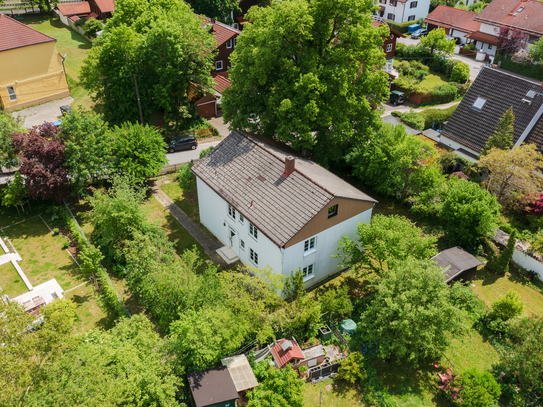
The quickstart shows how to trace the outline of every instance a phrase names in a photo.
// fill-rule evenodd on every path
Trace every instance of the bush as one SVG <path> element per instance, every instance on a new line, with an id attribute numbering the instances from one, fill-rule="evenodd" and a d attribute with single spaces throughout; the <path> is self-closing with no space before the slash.
<path id="1" fill-rule="evenodd" d="M 537 65 L 530 65 L 526 66 L 512 62 L 510 56 L 505 57 L 501 56 L 495 60 L 494 63 L 501 62 L 501 68 L 509 71 L 530 77 L 539 80 L 543 80 L 543 64 Z"/>
<path id="2" fill-rule="evenodd" d="M 424 129 L 428 129 L 432 127 L 432 124 L 436 123 L 439 121 L 444 122 L 449 120 L 458 106 L 458 103 L 445 109 L 441 109 L 431 108 L 423 110 L 420 114 L 424 117 Z"/>
<path id="3" fill-rule="evenodd" d="M 463 393 L 461 393 L 461 401 L 457 399 L 453 401 L 454 405 L 465 407 L 487 407 L 496 405 L 501 393 L 501 388 L 492 374 L 488 372 L 481 371 L 476 368 L 471 368 L 462 373 L 459 379 L 459 383 L 463 388 Z"/>
<path id="4" fill-rule="evenodd" d="M 432 95 L 435 97 L 439 97 L 448 98 L 448 99 L 452 100 L 456 97 L 458 90 L 456 86 L 448 84 L 443 84 L 445 85 L 439 85 L 432 88 Z"/>
<path id="5" fill-rule="evenodd" d="M 410 68 L 411 67 L 409 62 L 407 61 L 401 61 L 397 66 L 396 68 L 401 75 L 408 75 Z"/>
<path id="6" fill-rule="evenodd" d="M 417 113 L 412 111 L 410 112 L 401 114 L 401 118 L 403 122 L 409 126 L 419 130 L 424 130 L 424 126 L 425 122 L 423 117 L 422 117 L 420 113 Z"/>
<path id="7" fill-rule="evenodd" d="M 419 93 L 423 95 L 429 94 L 431 90 L 421 85 L 416 81 L 410 78 L 400 76 L 394 80 L 394 84 L 396 84 L 406 95 L 408 97 L 415 93 Z"/>
<path id="8" fill-rule="evenodd" d="M 396 54 L 403 59 L 408 60 L 420 60 L 425 59 L 433 57 L 428 50 L 424 48 L 413 45 L 407 45 L 401 49 L 401 55 L 398 55 L 398 48 L 396 48 Z"/>
<path id="9" fill-rule="evenodd" d="M 339 368 L 337 376 L 337 380 L 342 380 L 352 384 L 357 384 L 363 382 L 367 377 L 366 370 L 364 364 L 364 357 L 361 353 L 357 352 L 353 352 L 345 359 L 344 359 Z"/>
<path id="10" fill-rule="evenodd" d="M 398 42 L 396 44 L 395 51 L 395 55 L 399 57 L 402 53 L 406 46 L 406 44 Z"/>
<path id="11" fill-rule="evenodd" d="M 503 297 L 499 299 L 492 303 L 492 316 L 497 319 L 504 321 L 506 321 L 510 319 L 521 315 L 524 309 L 524 303 L 521 301 L 520 296 L 517 292 L 510 291 Z"/>
<path id="12" fill-rule="evenodd" d="M 450 80 L 454 82 L 464 83 L 469 79 L 470 73 L 470 69 L 468 64 L 462 62 L 457 64 L 456 64 L 451 71 Z"/>
<path id="13" fill-rule="evenodd" d="M 212 146 L 206 149 L 202 150 L 199 155 L 200 160 L 201 159 L 205 157 L 214 147 Z"/>
<path id="14" fill-rule="evenodd" d="M 179 169 L 177 177 L 180 184 L 181 188 L 185 190 L 185 189 L 189 188 L 191 183 L 195 181 L 195 176 L 190 169 L 194 166 L 192 165 L 194 164 L 190 163 L 186 165 L 184 165 Z"/>
<path id="15" fill-rule="evenodd" d="M 469 89 L 471 85 L 471 82 L 463 83 L 451 82 L 450 81 L 448 85 L 456 87 L 457 91 L 457 95 L 465 95 Z"/>
<path id="16" fill-rule="evenodd" d="M 473 51 L 474 49 L 475 51 L 475 43 L 471 43 L 466 45 L 465 44 L 464 49 Z"/>
<path id="17" fill-rule="evenodd" d="M 53 234 L 56 235 L 60 234 L 59 233 L 59 229 L 58 228 L 54 228 L 53 230 Z"/>
<path id="18" fill-rule="evenodd" d="M 104 30 L 104 26 L 103 22 L 92 17 L 85 22 L 83 27 L 85 31 L 85 35 L 89 36 L 90 37 L 96 37 L 98 31 Z"/>

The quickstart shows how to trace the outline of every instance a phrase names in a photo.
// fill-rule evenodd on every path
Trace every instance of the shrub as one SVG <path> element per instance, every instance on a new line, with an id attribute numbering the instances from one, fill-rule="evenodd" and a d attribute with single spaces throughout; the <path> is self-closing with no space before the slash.
<path id="1" fill-rule="evenodd" d="M 516 232 L 517 231 L 513 230 L 509 237 L 508 243 L 506 247 L 502 252 L 496 262 L 495 267 L 492 269 L 498 274 L 504 275 L 508 271 L 511 258 L 515 249 L 516 239 Z"/>
<path id="2" fill-rule="evenodd" d="M 429 93 L 430 91 L 429 89 L 421 85 L 416 81 L 415 81 L 410 78 L 400 76 L 394 80 L 394 84 L 403 90 L 407 97 L 408 97 L 415 93 L 419 93 L 424 95 Z"/>
<path id="3" fill-rule="evenodd" d="M 395 50 L 395 54 L 397 57 L 401 57 L 402 54 L 404 49 L 406 46 L 406 44 L 398 42 L 396 44 Z"/>
<path id="4" fill-rule="evenodd" d="M 503 297 L 499 299 L 492 303 L 492 316 L 503 321 L 506 321 L 510 319 L 521 315 L 524 309 L 524 303 L 521 301 L 520 296 L 517 292 L 510 291 Z"/>
<path id="5" fill-rule="evenodd" d="M 365 380 L 367 376 L 366 371 L 364 364 L 364 357 L 361 353 L 357 352 L 352 352 L 341 364 L 338 371 L 337 379 L 345 381 L 349 383 L 354 384 L 360 383 Z"/>
<path id="6" fill-rule="evenodd" d="M 103 30 L 104 26 L 103 22 L 92 17 L 85 22 L 83 27 L 85 31 L 85 35 L 86 35 L 90 37 L 96 37 L 97 32 Z"/>
<path id="7" fill-rule="evenodd" d="M 397 66 L 396 68 L 401 75 L 406 75 L 408 74 L 410 69 L 410 65 L 408 61 L 401 61 Z"/>
<path id="8" fill-rule="evenodd" d="M 200 160 L 201 159 L 205 157 L 214 147 L 212 146 L 206 149 L 202 150 L 199 155 Z"/>
<path id="9" fill-rule="evenodd" d="M 455 98 L 457 94 L 458 90 L 456 86 L 448 84 L 443 84 L 445 85 L 439 85 L 432 88 L 432 95 L 436 97 L 447 97 L 451 99 L 451 100 Z"/>
<path id="10" fill-rule="evenodd" d="M 401 54 L 402 52 L 401 58 L 408 60 L 419 60 L 429 58 L 431 58 L 431 54 L 427 49 L 413 45 L 408 45 L 403 48 Z M 396 47 L 396 53 L 399 51 Z"/>
<path id="11" fill-rule="evenodd" d="M 59 233 L 59 229 L 58 228 L 54 228 L 53 230 L 53 234 L 56 235 L 60 234 Z"/>
<path id="12" fill-rule="evenodd" d="M 481 371 L 476 368 L 467 369 L 467 370 L 460 375 L 459 384 L 463 387 L 462 401 L 458 400 L 453 401 L 453 404 L 464 407 L 488 407 L 496 404 L 501 394 L 501 388 L 492 374 L 488 372 Z"/>
<path id="13" fill-rule="evenodd" d="M 432 127 L 432 124 L 436 123 L 439 121 L 444 122 L 450 119 L 450 118 L 458 106 L 458 103 L 445 109 L 440 109 L 432 108 L 426 109 L 420 113 L 424 119 L 424 130 Z"/>
<path id="14" fill-rule="evenodd" d="M 524 49 L 521 49 L 511 57 L 511 61 L 515 63 L 521 64 L 525 66 L 529 66 L 529 65 L 533 64 L 533 59 L 528 52 Z"/>
<path id="15" fill-rule="evenodd" d="M 177 177 L 179 182 L 182 189 L 187 189 L 190 185 L 195 179 L 195 175 L 192 173 L 191 169 L 193 165 L 194 164 L 190 163 L 186 165 L 184 165 L 179 169 Z"/>
<path id="16" fill-rule="evenodd" d="M 463 62 L 460 62 L 453 67 L 451 71 L 450 80 L 454 82 L 465 83 L 469 78 L 470 74 L 470 70 L 469 65 Z"/>
<path id="17" fill-rule="evenodd" d="M 418 113 L 412 111 L 408 113 L 403 113 L 401 116 L 402 121 L 409 126 L 419 130 L 424 130 L 424 126 L 425 122 L 423 117 Z"/>
<path id="18" fill-rule="evenodd" d="M 469 181 L 469 177 L 467 175 L 460 171 L 450 174 L 449 178 L 450 177 L 455 176 L 461 179 L 464 179 Z"/>
<path id="19" fill-rule="evenodd" d="M 451 82 L 450 81 L 448 85 L 453 86 L 455 86 L 457 90 L 457 95 L 465 95 L 469 89 L 471 85 L 471 82 L 463 83 Z"/>
<path id="20" fill-rule="evenodd" d="M 475 43 L 471 43 L 466 45 L 465 44 L 464 49 L 469 50 L 473 50 L 471 51 L 475 50 Z"/>
<path id="21" fill-rule="evenodd" d="M 302 366 L 298 369 L 301 374 L 304 374 L 306 371 L 307 373 L 308 367 L 306 366 Z"/>

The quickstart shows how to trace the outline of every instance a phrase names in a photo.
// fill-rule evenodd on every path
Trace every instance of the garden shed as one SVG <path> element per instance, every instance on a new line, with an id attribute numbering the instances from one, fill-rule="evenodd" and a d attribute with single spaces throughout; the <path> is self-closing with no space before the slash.
<path id="1" fill-rule="evenodd" d="M 220 366 L 222 367 L 187 374 L 188 383 L 193 397 L 193 407 L 235 407 L 239 396 L 227 366 Z"/>
<path id="2" fill-rule="evenodd" d="M 483 264 L 479 259 L 469 253 L 459 246 L 458 246 L 442 251 L 432 258 L 442 270 L 443 273 L 446 278 L 446 283 L 450 282 L 461 275 L 464 280 L 471 280 L 475 274 L 477 267 Z"/>
<path id="3" fill-rule="evenodd" d="M 249 390 L 259 385 L 247 358 L 245 355 L 241 354 L 225 358 L 221 360 L 222 365 L 227 367 L 238 393 Z"/>
<path id="4" fill-rule="evenodd" d="M 278 368 L 280 369 L 290 362 L 297 363 L 297 362 L 306 359 L 300 347 L 294 338 L 292 340 L 282 339 L 275 344 L 271 349 L 271 352 L 274 359 Z"/>

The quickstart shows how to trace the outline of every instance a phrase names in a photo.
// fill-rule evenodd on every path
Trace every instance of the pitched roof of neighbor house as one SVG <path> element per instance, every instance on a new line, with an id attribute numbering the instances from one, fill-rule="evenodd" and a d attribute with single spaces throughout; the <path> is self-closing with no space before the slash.
<path id="1" fill-rule="evenodd" d="M 248 390 L 258 386 L 258 382 L 246 356 L 242 354 L 225 358 L 221 360 L 222 365 L 227 367 L 237 391 L 239 392 Z"/>
<path id="2" fill-rule="evenodd" d="M 56 41 L 56 39 L 48 35 L 42 33 L 5 15 L 0 14 L 0 52 L 23 47 L 44 43 Z"/>
<path id="3" fill-rule="evenodd" d="M 543 96 L 537 93 L 543 93 L 543 88 L 540 83 L 533 82 L 525 78 L 516 76 L 508 72 L 484 66 L 448 122 L 443 126 L 442 135 L 478 152 L 482 150 L 488 139 L 494 132 L 499 121 L 505 112 L 512 106 L 515 118 L 514 125 L 513 142 L 537 143 L 538 148 L 543 150 L 543 133 L 542 124 L 538 123 L 543 112 Z M 483 106 L 479 109 L 479 102 Z"/>
<path id="4" fill-rule="evenodd" d="M 498 37 L 493 36 L 489 34 L 479 31 L 475 31 L 470 33 L 465 37 L 476 41 L 481 41 L 485 43 L 498 46 L 499 42 Z"/>
<path id="5" fill-rule="evenodd" d="M 282 144 L 273 145 L 271 140 L 264 140 L 256 136 L 240 130 L 235 130 L 192 168 L 193 172 L 205 183 L 253 224 L 265 235 L 281 248 L 335 197 L 340 197 L 376 203 L 377 201 L 322 167 L 309 160 L 295 157 L 295 170 L 285 178 L 285 159 L 296 154 L 292 151 L 288 151 Z"/>
<path id="6" fill-rule="evenodd" d="M 58 4 L 56 8 L 60 11 L 62 15 L 66 16 L 70 16 L 80 14 L 87 14 L 91 12 L 89 3 L 85 1 L 83 2 L 67 4 Z"/>
<path id="7" fill-rule="evenodd" d="M 527 33 L 539 36 L 543 35 L 543 2 L 532 0 L 523 1 L 521 0 L 494 0 L 475 17 L 475 21 L 500 26 L 506 26 L 512 28 L 517 28 Z"/>
<path id="8" fill-rule="evenodd" d="M 465 271 L 483 264 L 479 259 L 469 253 L 459 246 L 458 246 L 444 250 L 431 259 L 435 260 L 440 268 L 443 268 L 442 272 L 446 278 L 447 283 Z"/>
<path id="9" fill-rule="evenodd" d="M 226 77 L 222 75 L 216 74 L 212 74 L 215 84 L 214 89 L 218 92 L 222 94 L 226 88 L 227 88 L 232 85 L 231 84 L 230 80 Z"/>
<path id="10" fill-rule="evenodd" d="M 446 6 L 442 5 L 438 5 L 424 20 L 425 22 L 445 28 L 452 28 L 464 32 L 469 33 L 480 30 L 480 22 L 473 21 L 477 14 L 477 13 Z"/>
<path id="11" fill-rule="evenodd" d="M 234 28 L 230 26 L 215 20 L 215 19 L 206 18 L 205 24 L 212 24 L 212 31 L 218 44 L 220 45 L 224 43 L 228 40 L 241 33 L 241 31 Z"/>
<path id="12" fill-rule="evenodd" d="M 96 5 L 102 14 L 103 13 L 113 12 L 115 9 L 114 1 L 112 0 L 93 0 Z"/>
<path id="13" fill-rule="evenodd" d="M 271 352 L 273 355 L 275 360 L 278 364 L 279 368 L 281 368 L 294 359 L 300 360 L 304 360 L 305 357 L 296 341 L 293 341 L 285 339 L 281 339 L 275 346 L 271 348 Z M 286 342 L 291 342 L 287 345 L 291 345 L 287 349 L 283 349 L 283 344 Z"/>
<path id="14" fill-rule="evenodd" d="M 211 406 L 228 401 L 240 399 L 231 376 L 226 366 L 222 366 L 218 368 L 195 372 L 187 374 L 188 383 L 194 399 L 196 407 L 204 407 Z"/>

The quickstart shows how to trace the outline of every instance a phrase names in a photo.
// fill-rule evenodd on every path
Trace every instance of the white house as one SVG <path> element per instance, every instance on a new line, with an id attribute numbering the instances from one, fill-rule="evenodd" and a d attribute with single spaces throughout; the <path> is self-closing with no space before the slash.
<path id="1" fill-rule="evenodd" d="M 296 157 L 282 145 L 274 145 L 244 131 L 235 130 L 192 168 L 197 180 L 200 220 L 219 240 L 232 249 L 243 263 L 260 268 L 270 267 L 277 273 L 289 276 L 293 270 L 302 269 L 307 288 L 341 270 L 341 260 L 331 256 L 338 253 L 338 242 L 344 235 L 356 240 L 358 222 L 370 222 L 372 209 L 377 201 L 310 160 Z"/>
<path id="2" fill-rule="evenodd" d="M 413 21 L 415 23 L 418 19 L 426 17 L 429 14 L 430 0 L 378 0 L 379 11 L 379 15 L 389 21 L 397 23 L 401 23 L 409 21 Z"/>

